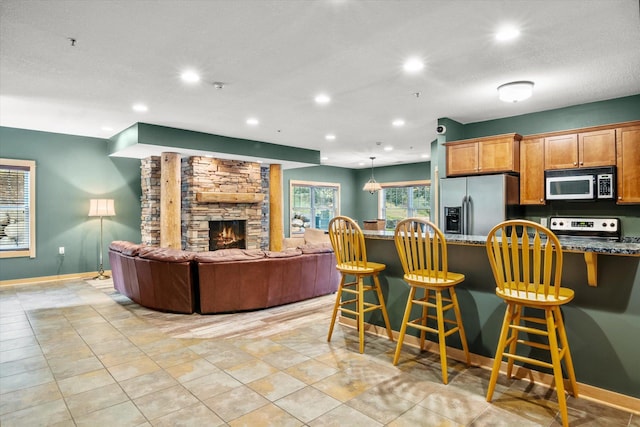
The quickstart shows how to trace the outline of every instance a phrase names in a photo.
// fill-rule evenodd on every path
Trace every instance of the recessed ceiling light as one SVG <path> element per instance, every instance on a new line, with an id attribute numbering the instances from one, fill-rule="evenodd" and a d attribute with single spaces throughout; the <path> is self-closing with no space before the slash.
<path id="1" fill-rule="evenodd" d="M 259 124 L 259 120 L 256 118 L 249 118 L 246 120 L 246 124 L 253 126 L 255 126 Z"/>
<path id="2" fill-rule="evenodd" d="M 185 70 L 180 76 L 182 81 L 189 84 L 194 84 L 199 82 L 200 80 L 200 75 L 194 71 L 192 70 Z"/>
<path id="3" fill-rule="evenodd" d="M 430 154 L 423 154 L 422 153 L 421 158 L 430 158 Z"/>
<path id="4" fill-rule="evenodd" d="M 335 140 L 336 138 L 337 137 L 333 134 L 327 134 L 326 136 L 325 134 L 325 139 L 328 140 Z"/>
<path id="5" fill-rule="evenodd" d="M 329 158 L 325 156 L 324 156 L 320 158 L 322 159 L 320 160 L 325 161 L 329 159 Z"/>
<path id="6" fill-rule="evenodd" d="M 424 64 L 422 60 L 419 58 L 414 57 L 409 59 L 403 64 L 403 68 L 406 72 L 413 73 L 420 71 L 424 68 Z"/>
<path id="7" fill-rule="evenodd" d="M 388 145 L 383 148 L 383 150 L 388 152 L 393 150 L 393 146 Z"/>
<path id="8" fill-rule="evenodd" d="M 393 120 L 392 125 L 395 127 L 400 127 L 404 126 L 405 122 L 404 120 L 399 118 L 400 119 L 397 119 Z"/>
<path id="9" fill-rule="evenodd" d="M 363 166 L 367 163 L 363 162 L 359 162 L 358 164 L 359 166 Z"/>
<path id="10" fill-rule="evenodd" d="M 113 131 L 113 128 L 108 126 L 103 126 L 102 125 L 101 130 L 106 131 Z"/>
<path id="11" fill-rule="evenodd" d="M 148 111 L 148 107 L 145 104 L 139 103 L 132 105 L 132 109 L 137 112 L 146 112 Z"/>
<path id="12" fill-rule="evenodd" d="M 328 104 L 331 100 L 331 98 L 326 94 L 318 94 L 314 99 L 316 103 L 321 104 Z"/>
<path id="13" fill-rule="evenodd" d="M 516 27 L 512 26 L 506 26 L 501 28 L 500 28 L 496 34 L 495 35 L 496 40 L 501 41 L 506 41 L 511 40 L 517 38 L 520 34 L 520 32 Z"/>

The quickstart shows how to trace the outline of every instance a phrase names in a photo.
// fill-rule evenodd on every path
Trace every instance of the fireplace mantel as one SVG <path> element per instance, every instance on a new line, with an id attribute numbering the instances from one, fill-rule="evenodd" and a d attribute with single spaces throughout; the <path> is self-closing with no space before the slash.
<path id="1" fill-rule="evenodd" d="M 235 193 L 213 192 L 199 192 L 195 194 L 197 202 L 206 203 L 261 203 L 264 199 L 264 194 L 260 193 Z"/>

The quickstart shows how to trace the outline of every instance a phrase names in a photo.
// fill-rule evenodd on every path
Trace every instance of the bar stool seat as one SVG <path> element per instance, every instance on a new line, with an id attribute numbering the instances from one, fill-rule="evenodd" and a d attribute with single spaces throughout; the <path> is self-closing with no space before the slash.
<path id="1" fill-rule="evenodd" d="M 383 295 L 381 289 L 378 274 L 386 268 L 385 264 L 367 261 L 366 248 L 362 231 L 356 222 L 347 216 L 336 216 L 328 223 L 329 235 L 337 261 L 336 269 L 342 274 L 336 297 L 327 339 L 330 342 L 338 311 L 352 315 L 356 318 L 359 335 L 359 352 L 364 353 L 364 319 L 366 313 L 377 310 L 381 311 L 389 339 L 393 342 L 393 336 Z M 370 302 L 365 300 L 365 293 L 374 293 L 378 302 Z M 372 284 L 367 286 L 364 282 L 365 277 L 372 277 Z M 353 281 L 346 281 L 349 276 L 355 277 Z M 348 299 L 343 300 L 343 295 Z"/>

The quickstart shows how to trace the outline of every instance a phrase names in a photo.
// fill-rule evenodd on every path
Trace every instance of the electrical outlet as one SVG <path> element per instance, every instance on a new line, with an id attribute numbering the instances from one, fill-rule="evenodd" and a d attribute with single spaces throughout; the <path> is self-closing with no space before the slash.
<path id="1" fill-rule="evenodd" d="M 59 247 L 58 252 L 59 255 L 65 255 L 65 248 L 63 247 Z"/>

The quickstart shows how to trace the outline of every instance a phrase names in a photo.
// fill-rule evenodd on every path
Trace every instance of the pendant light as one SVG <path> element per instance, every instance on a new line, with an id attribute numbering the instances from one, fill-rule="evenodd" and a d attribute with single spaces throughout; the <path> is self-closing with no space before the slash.
<path id="1" fill-rule="evenodd" d="M 378 191 L 382 189 L 381 185 L 374 179 L 373 168 L 373 162 L 376 157 L 370 157 L 371 161 L 371 177 L 363 187 L 363 191 L 367 191 L 371 194 L 373 194 Z"/>

